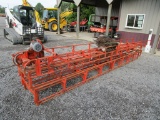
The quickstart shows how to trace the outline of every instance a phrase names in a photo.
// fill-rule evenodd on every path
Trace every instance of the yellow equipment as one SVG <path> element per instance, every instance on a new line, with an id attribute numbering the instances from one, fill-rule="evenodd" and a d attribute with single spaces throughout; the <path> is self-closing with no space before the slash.
<path id="1" fill-rule="evenodd" d="M 51 31 L 56 32 L 58 28 L 57 21 L 57 10 L 59 9 L 55 8 L 44 8 L 43 15 L 43 17 L 42 24 L 45 29 L 49 29 Z M 62 12 L 60 15 L 60 27 L 61 29 L 67 25 L 67 21 L 65 20 L 65 16 L 66 17 L 73 13 L 74 12 L 70 10 L 68 11 Z"/>
<path id="2" fill-rule="evenodd" d="M 48 29 L 53 32 L 56 32 L 58 28 L 57 21 L 57 10 L 59 9 L 55 8 L 44 8 L 43 13 L 43 17 L 42 21 L 41 19 L 38 12 L 35 10 L 34 12 L 36 19 L 37 22 L 42 25 L 44 29 Z M 60 29 L 61 29 L 67 25 L 67 21 L 65 20 L 65 16 L 66 17 L 73 13 L 74 12 L 70 10 L 68 11 L 62 12 L 60 15 Z M 31 4 L 29 4 L 27 0 L 22 0 L 23 5 L 26 6 L 31 6 Z"/>

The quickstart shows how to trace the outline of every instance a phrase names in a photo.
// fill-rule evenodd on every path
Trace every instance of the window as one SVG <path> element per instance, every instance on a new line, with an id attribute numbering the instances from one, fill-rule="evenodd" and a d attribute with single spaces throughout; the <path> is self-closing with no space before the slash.
<path id="1" fill-rule="evenodd" d="M 22 9 L 20 9 L 20 16 L 22 17 L 26 17 L 27 15 L 26 14 L 26 10 Z"/>
<path id="2" fill-rule="evenodd" d="M 142 29 L 143 27 L 144 20 L 145 16 L 144 14 L 128 14 L 127 17 L 126 22 L 126 26 L 124 27 L 129 28 Z"/>

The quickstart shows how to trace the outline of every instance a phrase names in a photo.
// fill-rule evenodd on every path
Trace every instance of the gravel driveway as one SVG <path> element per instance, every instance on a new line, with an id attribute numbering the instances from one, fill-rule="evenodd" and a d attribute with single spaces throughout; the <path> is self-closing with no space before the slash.
<path id="1" fill-rule="evenodd" d="M 17 45 L 13 45 L 8 41 L 4 39 L 2 31 L 4 27 L 4 18 L 0 18 L 0 120 L 65 120 L 75 120 L 79 119 L 84 120 L 160 120 L 160 57 L 153 55 L 143 53 L 141 57 L 137 60 L 125 66 L 115 70 L 96 79 L 88 83 L 73 90 L 51 100 L 44 104 L 37 106 L 34 103 L 32 94 L 25 90 L 24 89 L 20 82 L 20 79 L 17 72 L 17 68 L 13 65 L 12 61 L 11 54 L 21 50 L 25 49 L 29 46 Z M 51 47 L 59 45 L 64 45 L 80 43 L 86 43 L 87 41 L 70 38 L 54 35 L 49 32 L 45 32 L 48 36 L 49 40 L 45 45 L 46 46 Z"/>

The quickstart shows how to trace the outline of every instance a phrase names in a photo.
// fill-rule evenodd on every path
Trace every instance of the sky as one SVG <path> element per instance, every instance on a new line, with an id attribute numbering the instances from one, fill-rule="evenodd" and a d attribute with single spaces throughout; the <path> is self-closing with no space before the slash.
<path id="1" fill-rule="evenodd" d="M 36 4 L 40 2 L 44 7 L 54 7 L 54 6 L 57 2 L 56 1 L 58 0 L 27 0 L 34 8 Z M 22 5 L 22 0 L 0 0 L 0 4 L 2 7 L 6 7 L 13 8 L 13 6 L 20 5 Z"/>

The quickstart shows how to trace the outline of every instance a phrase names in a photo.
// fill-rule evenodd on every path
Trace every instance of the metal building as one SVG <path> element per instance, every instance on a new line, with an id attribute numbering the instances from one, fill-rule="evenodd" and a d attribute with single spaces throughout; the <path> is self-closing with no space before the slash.
<path id="1" fill-rule="evenodd" d="M 107 15 L 108 17 L 110 10 L 109 12 L 107 11 L 111 9 L 111 16 L 115 16 L 119 17 L 118 26 L 118 32 L 120 33 L 120 37 L 123 39 L 124 38 L 133 38 L 137 40 L 142 40 L 147 41 L 150 28 L 151 29 L 153 29 L 153 34 L 151 40 L 151 45 L 153 45 L 153 47 L 157 46 L 157 44 L 159 49 L 160 49 L 160 43 L 158 44 L 159 37 L 160 31 L 160 0 L 57 0 L 58 5 L 59 7 L 62 1 L 70 2 L 74 2 L 78 7 L 77 8 L 77 12 L 79 9 L 79 4 L 84 4 L 91 5 L 96 7 L 95 14 L 98 15 Z M 145 42 L 144 42 L 145 44 L 147 43 Z"/>
<path id="2" fill-rule="evenodd" d="M 153 33 L 151 41 L 151 44 L 153 44 L 153 42 L 155 39 L 156 34 L 157 34 L 160 21 L 160 0 L 122 0 L 121 2 L 120 13 L 119 19 L 120 17 L 119 24 L 119 30 L 121 34 L 121 37 L 124 38 L 133 37 L 137 39 L 138 40 L 147 40 L 148 38 L 148 34 L 150 29 L 153 29 Z M 132 15 L 133 16 L 138 17 L 133 20 L 135 20 L 135 24 L 133 26 L 128 24 L 127 23 L 129 19 Z M 136 23 L 136 19 L 138 19 L 137 22 L 137 26 Z M 159 46 L 158 48 L 160 48 L 160 43 Z M 160 34 L 160 31 L 159 32 Z"/>

